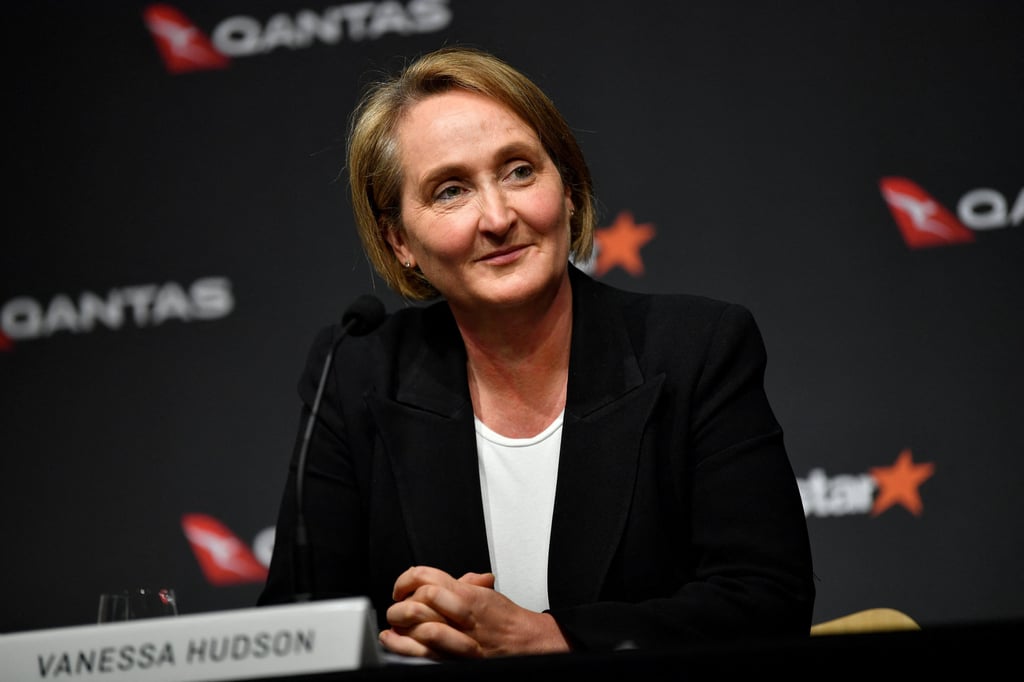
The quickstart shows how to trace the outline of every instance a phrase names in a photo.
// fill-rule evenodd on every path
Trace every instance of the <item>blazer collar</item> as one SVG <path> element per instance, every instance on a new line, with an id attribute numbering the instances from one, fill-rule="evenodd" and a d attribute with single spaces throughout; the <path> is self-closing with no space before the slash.
<path id="1" fill-rule="evenodd" d="M 592 279 L 574 266 L 570 265 L 570 278 L 573 295 L 573 322 L 566 413 L 580 418 L 584 417 L 640 385 L 644 380 L 619 307 L 612 305 L 611 290 L 607 286 Z"/>

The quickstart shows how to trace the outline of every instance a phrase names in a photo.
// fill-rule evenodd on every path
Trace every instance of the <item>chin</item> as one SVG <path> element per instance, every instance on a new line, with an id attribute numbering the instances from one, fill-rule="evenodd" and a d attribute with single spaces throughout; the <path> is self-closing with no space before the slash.
<path id="1" fill-rule="evenodd" d="M 561 281 L 561 273 L 555 273 L 548 269 L 542 272 L 534 269 L 520 277 L 513 275 L 501 277 L 483 294 L 487 300 L 493 304 L 503 306 L 516 306 L 547 298 L 553 296 L 558 289 Z"/>

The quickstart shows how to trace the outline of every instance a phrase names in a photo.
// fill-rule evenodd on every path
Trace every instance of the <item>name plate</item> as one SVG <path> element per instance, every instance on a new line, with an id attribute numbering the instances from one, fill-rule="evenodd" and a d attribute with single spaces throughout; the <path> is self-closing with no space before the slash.
<path id="1" fill-rule="evenodd" d="M 250 679 L 346 670 L 383 665 L 382 651 L 377 639 L 375 614 L 368 599 L 359 597 L 119 622 L 0 634 L 0 676 L 5 680 L 64 680 L 89 679 L 180 682 Z"/>

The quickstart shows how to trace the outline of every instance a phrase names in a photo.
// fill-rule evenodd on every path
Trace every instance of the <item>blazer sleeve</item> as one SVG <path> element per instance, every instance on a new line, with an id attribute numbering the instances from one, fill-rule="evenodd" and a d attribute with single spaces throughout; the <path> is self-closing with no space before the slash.
<path id="1" fill-rule="evenodd" d="M 747 308 L 729 304 L 711 327 L 704 355 L 687 400 L 678 402 L 688 414 L 676 415 L 676 422 L 687 424 L 683 452 L 669 453 L 687 474 L 682 495 L 690 515 L 680 536 L 689 538 L 689 565 L 678 568 L 676 583 L 663 597 L 638 602 L 608 601 L 550 610 L 569 639 L 578 650 L 604 650 L 618 648 L 676 648 L 701 640 L 773 635 L 804 636 L 809 633 L 815 592 L 807 525 L 797 484 L 783 441 L 783 432 L 772 411 L 765 390 L 766 351 L 760 331 Z"/>

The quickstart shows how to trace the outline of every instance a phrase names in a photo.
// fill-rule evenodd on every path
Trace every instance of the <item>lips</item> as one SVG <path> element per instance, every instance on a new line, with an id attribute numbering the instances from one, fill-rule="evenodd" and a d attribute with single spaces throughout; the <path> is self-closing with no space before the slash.
<path id="1" fill-rule="evenodd" d="M 516 260 L 527 249 L 526 245 L 518 245 L 500 249 L 490 252 L 478 259 L 479 262 L 498 265 L 510 263 Z"/>

